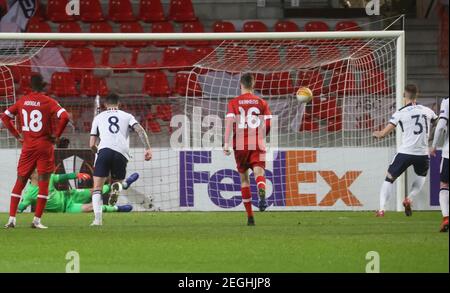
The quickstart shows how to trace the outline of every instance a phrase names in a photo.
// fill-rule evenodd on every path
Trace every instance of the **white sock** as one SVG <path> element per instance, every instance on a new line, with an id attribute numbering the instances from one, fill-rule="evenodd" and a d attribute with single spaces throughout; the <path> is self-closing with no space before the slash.
<path id="1" fill-rule="evenodd" d="M 408 197 L 411 201 L 414 201 L 417 195 L 421 190 L 426 181 L 426 177 L 422 176 L 418 176 L 416 175 L 412 183 L 411 190 Z"/>
<path id="2" fill-rule="evenodd" d="M 391 196 L 393 188 L 393 183 L 392 183 L 385 181 L 384 181 L 381 188 L 380 193 L 380 209 L 381 211 L 385 211 L 386 209 L 386 204 Z"/>
<path id="3" fill-rule="evenodd" d="M 34 217 L 33 219 L 33 223 L 38 224 L 39 224 L 41 219 L 37 217 Z"/>
<path id="4" fill-rule="evenodd" d="M 16 221 L 16 217 L 10 216 L 8 222 L 9 223 L 15 223 Z"/>
<path id="5" fill-rule="evenodd" d="M 442 213 L 443 217 L 448 217 L 449 215 L 449 190 L 447 189 L 441 189 L 439 195 L 439 200 Z"/>
<path id="6" fill-rule="evenodd" d="M 101 221 L 102 215 L 102 201 L 101 192 L 96 190 L 96 191 L 93 192 L 92 199 L 93 208 L 95 219 L 95 220 L 100 221 Z"/>

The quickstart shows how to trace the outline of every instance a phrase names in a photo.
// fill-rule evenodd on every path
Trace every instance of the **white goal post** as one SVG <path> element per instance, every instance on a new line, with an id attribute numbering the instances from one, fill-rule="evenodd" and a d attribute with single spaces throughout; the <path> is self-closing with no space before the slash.
<path id="1" fill-rule="evenodd" d="M 405 31 L 344 31 L 322 32 L 286 32 L 278 33 L 274 32 L 262 33 L 132 33 L 128 34 L 118 33 L 0 33 L 0 44 L 14 44 L 14 42 L 28 42 L 31 47 L 34 41 L 40 46 L 44 46 L 45 42 L 54 41 L 75 41 L 79 40 L 88 41 L 167 41 L 171 40 L 182 41 L 197 41 L 201 40 L 214 41 L 290 41 L 301 41 L 306 40 L 310 41 L 329 40 L 354 40 L 363 39 L 367 41 L 388 39 L 394 40 L 395 48 L 392 67 L 395 67 L 395 94 L 395 101 L 397 109 L 403 106 L 403 92 L 405 84 Z M 403 176 L 397 179 L 396 202 L 396 210 L 402 211 L 402 204 L 405 194 L 405 177 Z M 15 58 L 7 54 L 0 54 L 0 65 L 14 65 L 23 61 L 23 58 Z M 401 131 L 397 129 L 396 138 L 397 147 L 401 142 Z M 382 169 L 378 172 L 384 172 Z"/>

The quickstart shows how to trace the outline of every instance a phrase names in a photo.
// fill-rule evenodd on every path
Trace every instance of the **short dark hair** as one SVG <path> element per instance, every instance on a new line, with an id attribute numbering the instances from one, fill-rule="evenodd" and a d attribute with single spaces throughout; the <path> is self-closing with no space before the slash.
<path id="1" fill-rule="evenodd" d="M 418 85 L 412 84 L 407 84 L 405 88 L 405 92 L 407 92 L 411 95 L 411 99 L 416 99 L 418 95 L 419 91 L 418 87 L 416 86 Z"/>
<path id="2" fill-rule="evenodd" d="M 254 78 L 253 74 L 249 73 L 245 73 L 241 75 L 240 82 L 243 87 L 247 89 L 253 89 L 254 83 Z"/>
<path id="3" fill-rule="evenodd" d="M 112 105 L 116 105 L 118 104 L 120 99 L 119 95 L 115 94 L 116 93 L 112 93 L 108 95 L 105 99 L 106 104 Z"/>
<path id="4" fill-rule="evenodd" d="M 30 79 L 30 85 L 32 90 L 35 91 L 39 92 L 43 91 L 46 85 L 45 81 L 44 81 L 42 76 L 39 74 L 33 74 Z"/>

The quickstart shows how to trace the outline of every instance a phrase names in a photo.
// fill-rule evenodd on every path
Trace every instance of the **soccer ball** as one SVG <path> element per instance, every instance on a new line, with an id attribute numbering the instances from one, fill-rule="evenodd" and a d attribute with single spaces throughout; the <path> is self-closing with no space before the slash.
<path id="1" fill-rule="evenodd" d="M 302 103 L 306 103 L 310 102 L 313 98 L 313 94 L 311 90 L 309 88 L 305 87 L 302 87 L 297 91 L 296 96 L 298 101 Z"/>

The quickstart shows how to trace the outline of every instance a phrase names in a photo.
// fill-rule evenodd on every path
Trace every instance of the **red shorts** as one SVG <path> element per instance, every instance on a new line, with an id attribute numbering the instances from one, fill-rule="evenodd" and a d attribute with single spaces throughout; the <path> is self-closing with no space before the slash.
<path id="1" fill-rule="evenodd" d="M 241 173 L 245 173 L 248 169 L 252 169 L 252 171 L 254 167 L 260 167 L 264 169 L 265 169 L 265 156 L 266 152 L 265 151 L 257 150 L 235 150 L 234 153 L 236 163 L 238 172 Z"/>
<path id="2" fill-rule="evenodd" d="M 53 173 L 55 168 L 54 163 L 54 150 L 53 146 L 49 147 L 30 149 L 23 149 L 20 156 L 17 169 L 18 171 L 18 175 L 24 177 L 29 177 L 36 167 L 39 174 Z"/>

